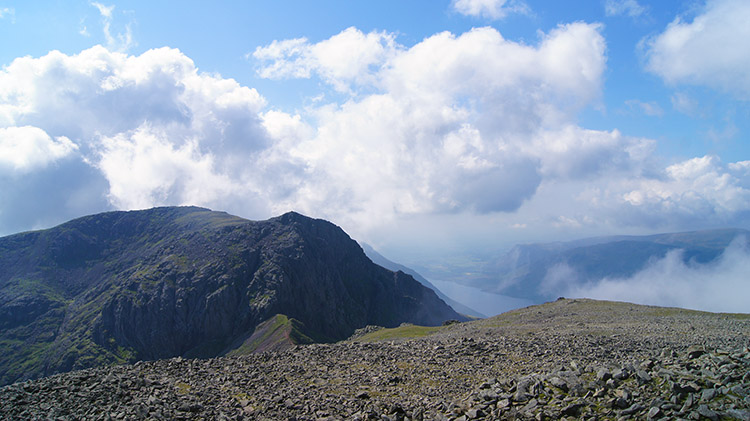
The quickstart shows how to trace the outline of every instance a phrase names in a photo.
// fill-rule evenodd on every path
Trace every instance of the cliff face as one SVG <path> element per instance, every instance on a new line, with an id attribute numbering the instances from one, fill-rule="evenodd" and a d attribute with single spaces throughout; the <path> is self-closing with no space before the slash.
<path id="1" fill-rule="evenodd" d="M 0 384 L 75 369 L 111 363 L 166 358 L 176 356 L 209 357 L 227 354 L 251 337 L 257 325 L 279 313 L 299 321 L 305 328 L 304 334 L 317 341 L 332 341 L 348 337 L 355 329 L 370 324 L 394 326 L 404 322 L 431 325 L 462 318 L 432 292 L 404 273 L 389 271 L 372 263 L 353 240 L 334 224 L 292 213 L 257 223 L 222 213 L 194 207 L 180 207 L 100 214 L 77 219 L 52 229 L 0 237 Z"/>

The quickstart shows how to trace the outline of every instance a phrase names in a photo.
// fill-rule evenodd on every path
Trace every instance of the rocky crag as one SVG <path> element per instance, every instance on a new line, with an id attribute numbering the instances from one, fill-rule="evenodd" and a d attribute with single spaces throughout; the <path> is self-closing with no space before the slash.
<path id="1" fill-rule="evenodd" d="M 192 207 L 168 207 L 139 211 L 107 213 L 80 218 L 47 230 L 23 233 L 0 238 L 0 384 L 96 366 L 175 357 L 209 357 L 288 347 L 296 343 L 339 341 L 349 336 L 355 329 L 371 324 L 394 327 L 406 322 L 439 326 L 445 319 L 464 319 L 429 290 L 403 272 L 392 272 L 370 262 L 358 244 L 338 227 L 324 220 L 312 219 L 293 212 L 263 222 L 250 221 L 223 213 Z"/>
<path id="2" fill-rule="evenodd" d="M 12 419 L 262 419 L 332 420 L 345 419 L 375 420 L 613 419 L 750 419 L 750 314 L 717 314 L 601 301 L 561 299 L 547 304 L 525 308 L 488 319 L 429 328 L 407 325 L 391 329 L 367 328 L 351 339 L 333 344 L 304 345 L 277 352 L 210 359 L 172 359 L 78 371 L 11 385 L 0 389 L 0 417 Z"/>

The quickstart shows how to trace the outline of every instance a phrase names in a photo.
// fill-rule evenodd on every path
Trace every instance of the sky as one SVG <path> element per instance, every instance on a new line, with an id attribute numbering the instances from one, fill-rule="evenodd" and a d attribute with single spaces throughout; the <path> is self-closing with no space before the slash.
<path id="1" fill-rule="evenodd" d="M 513 244 L 615 234 L 643 234 L 722 227 L 750 227 L 750 28 L 750 2 L 743 0 L 657 1 L 633 0 L 547 1 L 521 0 L 299 1 L 185 2 L 147 1 L 0 1 L 0 235 L 50 227 L 76 217 L 111 210 L 127 210 L 169 205 L 198 205 L 259 221 L 292 210 L 337 223 L 355 239 L 369 243 L 393 260 L 406 264 L 449 256 L 494 253 Z"/>

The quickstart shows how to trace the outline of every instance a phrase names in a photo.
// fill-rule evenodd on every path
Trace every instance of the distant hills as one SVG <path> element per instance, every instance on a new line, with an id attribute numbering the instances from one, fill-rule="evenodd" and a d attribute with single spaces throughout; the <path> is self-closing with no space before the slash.
<path id="1" fill-rule="evenodd" d="M 393 328 L 404 322 L 436 326 L 449 319 L 465 320 L 434 293 L 405 272 L 393 272 L 371 262 L 357 243 L 338 227 L 324 220 L 312 219 L 293 212 L 263 222 L 250 221 L 221 212 L 193 207 L 166 207 L 140 211 L 111 212 L 80 218 L 47 230 L 22 233 L 0 238 L 0 384 L 98 365 L 175 357 L 210 357 L 286 347 L 294 343 L 342 340 L 369 323 Z"/>
<path id="2" fill-rule="evenodd" d="M 414 270 L 398 263 L 396 263 L 386 258 L 369 245 L 365 243 L 360 243 L 366 255 L 375 263 L 387 269 L 394 271 L 401 271 L 411 276 L 425 286 L 433 290 L 438 296 L 455 310 L 460 313 L 474 317 L 482 318 L 486 318 L 487 316 L 477 311 L 462 303 L 456 301 L 447 296 L 428 280 Z"/>
<path id="3" fill-rule="evenodd" d="M 671 250 L 681 249 L 684 263 L 708 263 L 718 258 L 736 237 L 749 235 L 750 231 L 739 229 L 717 229 L 700 231 L 642 236 L 616 236 L 589 238 L 576 241 L 517 245 L 504 255 L 484 266 L 481 271 L 485 275 L 473 281 L 473 285 L 486 291 L 543 302 L 557 297 L 564 288 L 606 278 L 629 278 L 646 267 L 650 263 L 663 258 Z"/>

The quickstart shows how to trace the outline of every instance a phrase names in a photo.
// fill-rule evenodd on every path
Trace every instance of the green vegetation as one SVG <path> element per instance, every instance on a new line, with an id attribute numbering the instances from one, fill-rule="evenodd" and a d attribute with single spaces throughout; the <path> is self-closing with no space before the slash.
<path id="1" fill-rule="evenodd" d="M 295 319 L 291 319 L 282 314 L 278 314 L 257 326 L 252 335 L 237 348 L 230 351 L 226 355 L 242 355 L 274 349 L 281 349 L 296 344 L 307 344 L 315 341 L 303 332 L 304 328 L 303 324 Z"/>
<path id="2" fill-rule="evenodd" d="M 395 340 L 418 338 L 430 335 L 442 329 L 442 326 L 433 327 L 413 325 L 403 325 L 399 327 L 393 328 L 380 329 L 374 332 L 369 333 L 357 339 L 357 341 L 366 342 L 375 342 Z"/>
<path id="3" fill-rule="evenodd" d="M 192 387 L 188 384 L 184 382 L 178 382 L 174 384 L 178 395 L 186 395 L 190 392 L 191 388 Z"/>
<path id="4" fill-rule="evenodd" d="M 304 328 L 304 324 L 296 319 L 289 319 L 289 321 L 291 328 L 289 332 L 289 337 L 293 343 L 298 344 L 307 344 L 315 342 L 319 342 L 319 340 L 314 339 L 309 336 L 303 332 Z"/>
<path id="5" fill-rule="evenodd" d="M 694 316 L 704 314 L 712 314 L 712 313 L 695 310 L 667 307 L 654 307 L 649 309 L 647 314 L 655 316 L 661 316 L 665 317 L 670 316 L 676 316 L 687 315 Z M 741 320 L 745 320 L 750 319 L 750 314 L 744 313 L 718 313 L 723 316 L 734 319 Z"/>
<path id="6" fill-rule="evenodd" d="M 58 302 L 61 304 L 68 304 L 71 300 L 66 297 L 63 291 L 62 291 L 53 284 L 37 278 L 16 278 L 9 281 L 4 287 L 9 292 L 15 295 L 30 294 L 43 297 L 50 302 Z"/>

